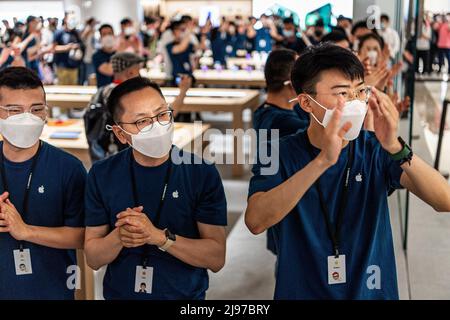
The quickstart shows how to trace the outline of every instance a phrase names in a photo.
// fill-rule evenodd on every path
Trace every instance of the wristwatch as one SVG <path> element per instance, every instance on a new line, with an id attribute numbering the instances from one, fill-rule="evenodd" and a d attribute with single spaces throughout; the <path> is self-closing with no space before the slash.
<path id="1" fill-rule="evenodd" d="M 410 163 L 412 159 L 413 155 L 413 152 L 410 146 L 400 137 L 398 137 L 398 141 L 402 144 L 402 149 L 398 152 L 394 154 L 390 154 L 390 157 L 395 161 L 399 161 L 401 166 L 402 165 L 406 162 Z"/>
<path id="2" fill-rule="evenodd" d="M 160 247 L 159 248 L 160 250 L 165 252 L 166 251 L 173 245 L 176 240 L 176 235 L 170 232 L 170 230 L 166 228 L 164 231 L 165 231 L 166 240 L 164 244 Z"/>

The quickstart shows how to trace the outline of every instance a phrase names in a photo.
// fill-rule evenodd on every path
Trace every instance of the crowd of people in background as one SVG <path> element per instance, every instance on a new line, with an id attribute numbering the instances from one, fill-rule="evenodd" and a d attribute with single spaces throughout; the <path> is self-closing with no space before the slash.
<path id="1" fill-rule="evenodd" d="M 288 48 L 300 54 L 306 47 L 328 41 L 357 52 L 362 61 L 367 57 L 373 66 L 382 65 L 384 61 L 390 67 L 389 61 L 396 58 L 402 42 L 396 30 L 391 26 L 389 17 L 385 14 L 381 15 L 380 29 L 369 28 L 366 21 L 354 21 L 350 18 L 339 15 L 336 26 L 327 26 L 320 18 L 312 25 L 307 25 L 303 31 L 292 17 L 282 18 L 275 15 L 270 16 L 263 14 L 260 18 L 236 16 L 232 19 L 223 17 L 219 26 L 214 26 L 209 18 L 202 27 L 197 19 L 186 15 L 170 19 L 163 17 L 145 17 L 140 24 L 125 17 L 120 23 L 120 30 L 114 30 L 112 25 L 102 24 L 94 18 L 90 18 L 81 25 L 73 14 L 67 12 L 63 19 L 28 16 L 24 22 L 15 18 L 13 24 L 4 19 L 0 30 L 0 69 L 10 66 L 25 66 L 37 72 L 45 84 L 88 84 L 94 73 L 98 87 L 111 83 L 113 74 L 109 58 L 116 52 L 131 52 L 143 57 L 155 66 L 162 66 L 162 70 L 175 79 L 178 74 L 191 74 L 194 69 L 199 68 L 199 58 L 205 55 L 212 55 L 215 67 L 225 66 L 227 57 L 244 57 L 254 52 L 269 52 L 278 48 Z M 450 61 L 450 14 L 442 15 L 426 13 L 423 20 L 422 31 L 416 41 L 418 58 L 421 62 L 416 64 L 418 73 L 444 72 L 445 60 Z M 407 53 L 404 60 L 412 65 Z M 372 36 L 361 41 L 368 33 Z"/>

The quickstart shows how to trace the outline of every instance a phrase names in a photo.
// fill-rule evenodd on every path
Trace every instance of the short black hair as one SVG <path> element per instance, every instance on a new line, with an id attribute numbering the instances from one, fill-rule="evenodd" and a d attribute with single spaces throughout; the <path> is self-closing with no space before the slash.
<path id="1" fill-rule="evenodd" d="M 323 42 L 330 42 L 335 43 L 341 41 L 345 41 L 343 40 L 350 41 L 345 33 L 346 32 L 341 31 L 341 29 L 337 29 L 336 27 L 336 29 L 325 35 L 321 40 Z"/>
<path id="2" fill-rule="evenodd" d="M 100 34 L 102 30 L 108 28 L 110 28 L 114 33 L 114 30 L 112 26 L 113 25 L 108 24 L 104 23 L 106 24 L 102 24 L 99 29 Z"/>
<path id="3" fill-rule="evenodd" d="M 5 87 L 15 90 L 26 89 L 31 89 L 42 88 L 45 96 L 44 86 L 42 82 L 36 73 L 30 69 L 23 67 L 8 67 L 0 72 L 0 88 Z"/>
<path id="4" fill-rule="evenodd" d="M 170 28 L 172 31 L 179 28 L 181 25 L 185 24 L 185 22 L 181 20 L 174 20 L 176 21 L 172 21 L 170 25 Z"/>
<path id="5" fill-rule="evenodd" d="M 351 32 L 352 35 L 354 35 L 358 29 L 366 28 L 369 29 L 368 24 L 367 26 L 367 22 L 366 20 L 362 20 L 357 22 L 353 25 Z"/>
<path id="6" fill-rule="evenodd" d="M 288 49 L 279 49 L 271 52 L 268 57 L 266 62 L 264 71 L 266 82 L 266 87 L 268 92 L 278 92 L 282 90 L 284 86 L 284 82 L 290 80 L 290 75 L 296 59 L 297 54 L 295 51 Z"/>
<path id="7" fill-rule="evenodd" d="M 189 15 L 182 15 L 180 19 L 180 21 L 184 22 L 184 23 L 193 21 L 193 18 Z"/>
<path id="8" fill-rule="evenodd" d="M 151 16 L 145 16 L 144 18 L 144 22 L 146 25 L 155 23 L 156 21 L 157 23 L 157 19 Z"/>
<path id="9" fill-rule="evenodd" d="M 120 25 L 122 26 L 133 22 L 132 21 L 130 18 L 124 18 L 120 21 Z"/>
<path id="10" fill-rule="evenodd" d="M 288 18 L 283 19 L 283 24 L 294 24 L 294 21 L 292 17 L 288 17 Z"/>
<path id="11" fill-rule="evenodd" d="M 305 93 L 314 93 L 316 84 L 320 80 L 320 76 L 323 71 L 332 70 L 339 70 L 352 80 L 357 79 L 364 79 L 364 67 L 357 57 L 351 51 L 329 43 L 325 43 L 306 48 L 295 63 L 291 73 L 291 82 L 297 94 Z"/>
<path id="12" fill-rule="evenodd" d="M 340 15 L 337 17 L 337 21 L 341 21 L 345 20 L 350 22 L 351 24 L 352 20 L 352 19 L 348 17 L 342 16 L 344 15 Z"/>
<path id="13" fill-rule="evenodd" d="M 385 20 L 389 22 L 390 20 L 389 16 L 387 14 L 383 13 L 382 15 L 381 13 L 380 20 Z"/>
<path id="14" fill-rule="evenodd" d="M 359 41 L 358 46 L 358 51 L 362 48 L 363 44 L 368 40 L 373 39 L 377 41 L 380 45 L 380 48 L 383 49 L 385 44 L 383 38 L 378 35 L 374 33 L 371 33 L 367 34 L 358 38 Z"/>
<path id="15" fill-rule="evenodd" d="M 160 88 L 159 85 L 147 78 L 142 77 L 138 76 L 127 80 L 123 82 L 114 88 L 111 92 L 108 99 L 107 104 L 107 108 L 114 121 L 117 123 L 120 115 L 123 109 L 120 101 L 125 95 L 147 88 L 152 88 L 155 90 L 164 98 L 164 97 Z"/>
<path id="16" fill-rule="evenodd" d="M 324 20 L 320 18 L 320 19 L 317 20 L 314 26 L 317 27 L 325 27 Z"/>

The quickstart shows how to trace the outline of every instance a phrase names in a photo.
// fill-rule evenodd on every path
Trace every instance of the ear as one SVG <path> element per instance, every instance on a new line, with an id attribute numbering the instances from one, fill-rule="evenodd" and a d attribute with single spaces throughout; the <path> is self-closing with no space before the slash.
<path id="1" fill-rule="evenodd" d="M 112 128 L 115 135 L 119 141 L 123 144 L 128 144 L 129 141 L 131 144 L 131 139 L 128 134 L 127 134 L 121 129 L 116 125 L 112 126 Z"/>
<path id="2" fill-rule="evenodd" d="M 298 95 L 297 99 L 301 108 L 306 112 L 308 113 L 312 113 L 312 108 L 310 99 L 308 98 L 306 94 L 301 94 L 299 95 Z"/>

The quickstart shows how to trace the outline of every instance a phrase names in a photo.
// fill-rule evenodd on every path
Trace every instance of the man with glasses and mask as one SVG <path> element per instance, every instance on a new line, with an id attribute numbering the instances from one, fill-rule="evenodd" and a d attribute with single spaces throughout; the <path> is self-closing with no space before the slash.
<path id="1" fill-rule="evenodd" d="M 39 140 L 47 117 L 47 107 L 43 86 L 39 78 L 31 70 L 20 67 L 12 67 L 0 72 L 0 132 L 4 140 L 0 144 L 0 183 L 1 187 L 0 204 L 0 299 L 74 299 L 74 287 L 68 285 L 69 272 L 76 263 L 75 253 L 73 249 L 82 248 L 84 239 L 84 189 L 86 178 L 86 172 L 81 162 L 74 157 L 50 145 Z"/>
<path id="2" fill-rule="evenodd" d="M 215 167 L 190 154 L 180 150 L 172 145 L 174 125 L 172 112 L 165 100 L 158 85 L 148 79 L 137 77 L 123 82 L 110 93 L 108 107 L 115 124 L 110 128 L 121 142 L 132 146 L 115 155 L 95 163 L 89 174 L 86 190 L 86 232 L 85 251 L 88 263 L 94 270 L 108 264 L 103 284 L 103 295 L 107 299 L 204 299 L 208 284 L 207 269 L 217 273 L 223 266 L 225 261 L 226 200 L 221 180 Z M 140 292 L 140 284 L 145 284 L 146 292 Z M 175 158 L 189 160 L 179 163 Z"/>
<path id="3" fill-rule="evenodd" d="M 279 146 L 279 171 L 273 175 L 262 175 L 259 167 L 251 181 L 245 221 L 252 233 L 259 234 L 272 226 L 278 254 L 277 261 L 275 299 L 398 299 L 396 269 L 387 198 L 388 194 L 394 190 L 405 187 L 440 212 L 450 211 L 450 186 L 441 175 L 413 153 L 411 149 L 397 134 L 399 116 L 394 105 L 386 95 L 377 90 L 365 87 L 363 65 L 350 51 L 334 45 L 326 44 L 307 49 L 296 62 L 291 75 L 292 84 L 296 91 L 300 105 L 305 111 L 311 114 L 311 121 L 307 130 L 281 139 Z M 374 113 L 374 133 L 361 130 L 368 106 Z"/>

